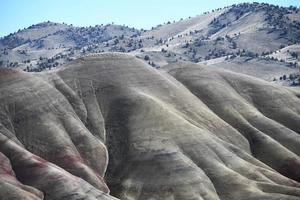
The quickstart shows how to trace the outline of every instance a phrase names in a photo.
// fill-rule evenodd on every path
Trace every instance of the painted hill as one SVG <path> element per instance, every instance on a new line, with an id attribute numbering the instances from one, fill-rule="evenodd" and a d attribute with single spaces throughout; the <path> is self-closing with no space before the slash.
<path id="1" fill-rule="evenodd" d="M 65 66 L 55 70 L 33 74 L 9 69 L 0 69 L 0 157 L 2 161 L 0 167 L 0 196 L 6 199 L 43 199 L 47 200 L 78 199 L 130 199 L 241 200 L 257 199 L 270 200 L 298 200 L 300 196 L 300 161 L 299 154 L 300 136 L 300 95 L 299 91 L 270 83 L 263 80 L 217 68 L 184 62 L 168 65 L 158 70 L 150 67 L 142 61 L 128 54 L 105 53 L 78 59 Z"/>

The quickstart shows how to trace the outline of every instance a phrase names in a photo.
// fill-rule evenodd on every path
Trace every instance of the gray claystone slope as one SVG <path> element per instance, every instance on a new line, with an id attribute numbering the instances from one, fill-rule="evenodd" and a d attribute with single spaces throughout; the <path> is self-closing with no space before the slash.
<path id="1" fill-rule="evenodd" d="M 155 70 L 134 57 L 123 54 L 108 53 L 81 58 L 55 71 L 35 74 L 2 69 L 0 75 L 0 175 L 0 199 L 44 199 L 48 200 L 75 199 L 83 199 L 87 200 L 102 199 L 143 200 L 148 199 L 163 200 L 300 200 L 300 135 L 300 93 L 296 91 L 279 86 L 248 76 L 226 71 L 188 63 L 179 63 L 167 66 L 160 70 Z"/>

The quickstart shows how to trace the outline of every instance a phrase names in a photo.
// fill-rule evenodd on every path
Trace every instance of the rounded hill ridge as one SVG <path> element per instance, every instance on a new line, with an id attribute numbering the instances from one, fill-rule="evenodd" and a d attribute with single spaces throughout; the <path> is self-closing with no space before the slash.
<path id="1" fill-rule="evenodd" d="M 6 199 L 43 200 L 83 199 L 88 200 L 103 199 L 142 200 L 146 199 L 191 200 L 280 200 L 300 200 L 300 135 L 300 92 L 241 74 L 185 62 L 168 65 L 159 70 L 152 68 L 143 61 L 132 56 L 121 53 L 104 53 L 80 58 L 57 70 L 46 73 L 29 73 L 4 70 L 0 80 L 0 163 L 0 196 Z"/>

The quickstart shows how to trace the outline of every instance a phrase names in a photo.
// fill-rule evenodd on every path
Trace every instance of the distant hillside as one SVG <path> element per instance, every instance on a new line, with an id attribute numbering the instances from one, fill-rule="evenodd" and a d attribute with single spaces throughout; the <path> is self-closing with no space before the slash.
<path id="1" fill-rule="evenodd" d="M 223 56 L 230 54 L 235 54 L 239 55 L 243 50 L 249 54 L 253 54 L 258 56 L 269 53 L 290 45 L 300 42 L 300 14 L 299 9 L 293 7 L 289 8 L 284 8 L 267 4 L 255 4 L 244 4 L 234 5 L 228 8 L 219 9 L 211 13 L 207 13 L 198 17 L 185 20 L 172 24 L 168 24 L 148 32 L 144 33 L 149 37 L 156 37 L 159 35 L 163 36 L 161 47 L 169 51 L 187 56 L 189 60 L 196 61 L 206 60 Z M 170 33 L 167 38 L 164 38 L 166 32 Z M 178 29 L 178 27 L 185 27 L 185 30 Z"/>
<path id="2" fill-rule="evenodd" d="M 191 17 L 174 22 L 168 22 L 148 30 L 139 30 L 123 26 L 111 24 L 92 27 L 75 27 L 71 25 L 48 22 L 37 24 L 4 37 L 0 41 L 0 65 L 11 68 L 20 68 L 27 72 L 48 70 L 70 62 L 70 61 L 87 54 L 103 52 L 129 52 L 144 60 L 154 67 L 158 67 L 178 61 L 204 62 L 225 57 L 229 58 L 242 57 L 275 61 L 281 61 L 286 68 L 281 68 L 273 79 L 277 79 L 290 72 L 290 68 L 298 69 L 300 60 L 299 54 L 300 32 L 300 9 L 295 7 L 281 7 L 268 4 L 244 3 L 214 10 L 195 17 Z M 287 52 L 291 47 L 291 53 Z"/>
<path id="3" fill-rule="evenodd" d="M 26 71 L 40 71 L 60 65 L 70 61 L 77 57 L 90 52 L 115 51 L 111 46 L 114 46 L 117 42 L 118 38 L 131 38 L 140 36 L 140 31 L 133 28 L 117 25 L 107 24 L 109 25 L 101 25 L 93 27 L 74 27 L 71 25 L 62 24 L 50 22 L 46 22 L 35 25 L 33 25 L 28 28 L 9 35 L 0 40 L 1 55 L 2 65 L 9 67 L 14 67 L 19 66 L 28 70 Z"/>

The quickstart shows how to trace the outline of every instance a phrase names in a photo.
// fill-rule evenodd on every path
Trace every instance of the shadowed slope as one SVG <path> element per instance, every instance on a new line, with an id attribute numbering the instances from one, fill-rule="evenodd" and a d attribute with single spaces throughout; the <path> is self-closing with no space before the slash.
<path id="1" fill-rule="evenodd" d="M 0 79 L 1 91 L 0 121 L 2 125 L 0 131 L 2 144 L 0 151 L 10 162 L 18 181 L 31 187 L 25 188 L 21 185 L 16 188 L 40 199 L 43 192 L 45 199 L 106 199 L 113 198 L 103 193 L 108 191 L 102 178 L 104 174 L 112 195 L 122 199 L 194 199 L 204 200 L 288 199 L 295 200 L 300 198 L 299 170 L 299 99 L 296 93 L 249 77 L 223 71 L 213 70 L 200 66 L 181 63 L 164 68 L 167 72 L 151 68 L 136 58 L 123 54 L 102 54 L 83 58 L 55 72 L 36 75 L 6 72 Z M 60 190 L 45 183 L 49 181 L 57 186 L 64 185 Z M 27 169 L 32 169 L 34 176 L 29 179 Z M 9 188 L 0 189 L 0 195 L 4 194 Z M 106 148 L 110 154 L 107 158 Z M 38 188 L 42 193 L 33 189 Z"/>

